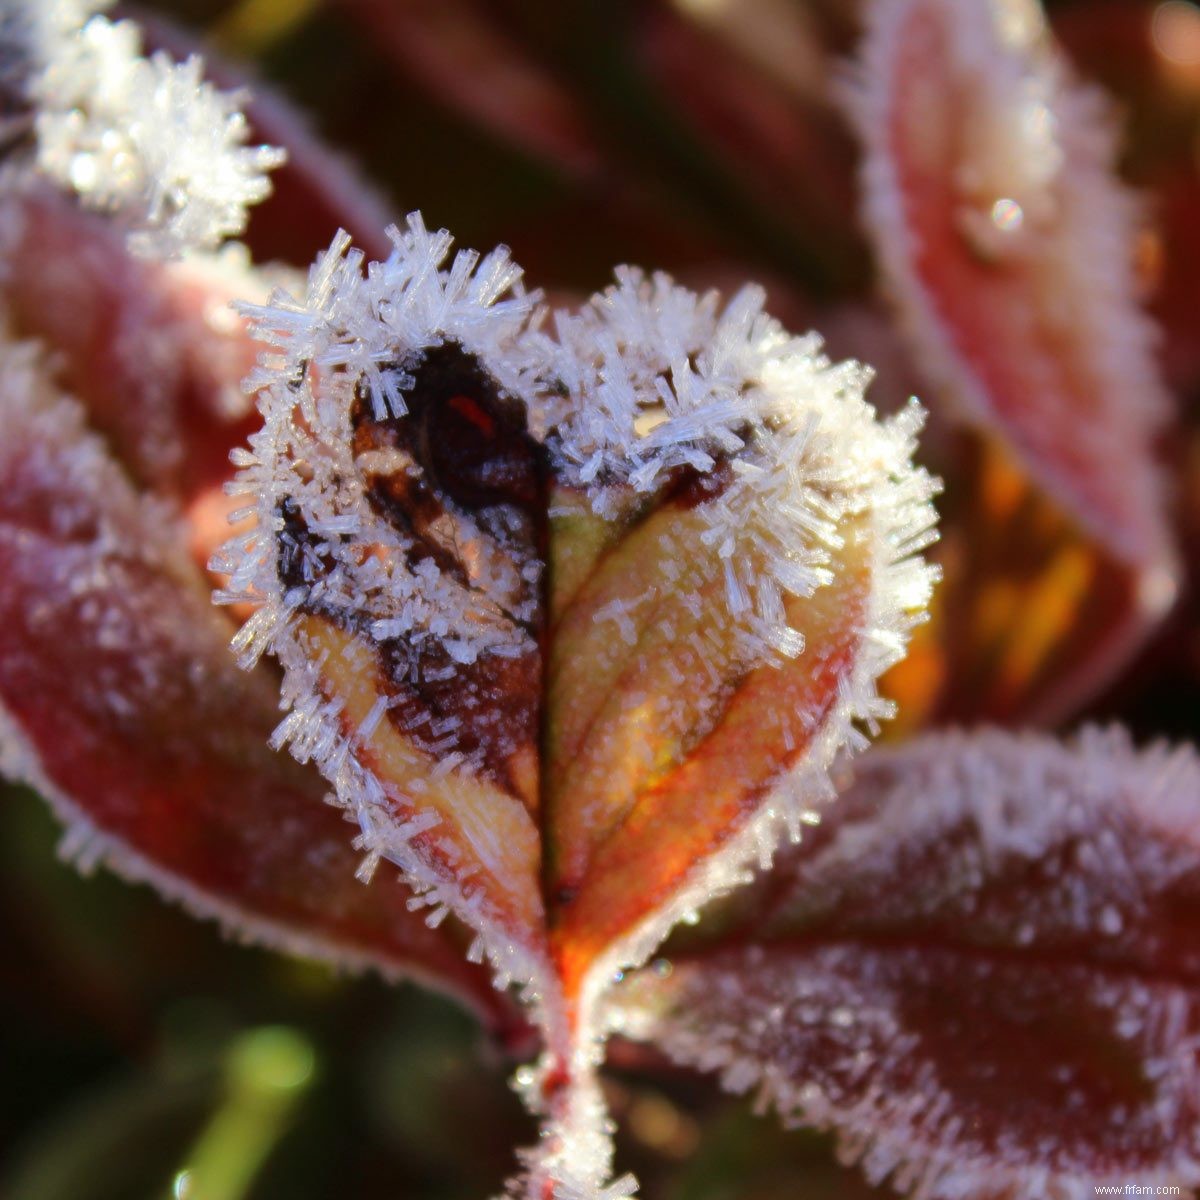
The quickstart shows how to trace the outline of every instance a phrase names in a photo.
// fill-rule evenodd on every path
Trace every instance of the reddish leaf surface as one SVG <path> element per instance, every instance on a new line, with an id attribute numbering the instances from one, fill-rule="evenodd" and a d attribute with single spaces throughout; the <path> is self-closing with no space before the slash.
<path id="1" fill-rule="evenodd" d="M 249 431 L 249 404 L 239 384 L 255 360 L 259 347 L 247 337 L 227 306 L 236 291 L 263 287 L 232 265 L 223 275 L 213 259 L 203 265 L 146 263 L 129 256 L 121 231 L 103 217 L 80 209 L 73 200 L 47 187 L 32 185 L 2 197 L 0 215 L 5 233 L 5 267 L 0 285 L 14 334 L 37 339 L 54 348 L 56 379 L 87 405 L 89 422 L 101 433 L 138 484 L 187 499 L 229 476 L 228 452 Z"/>
<path id="2" fill-rule="evenodd" d="M 872 581 L 870 534 L 847 521 L 845 551 L 832 560 L 833 584 L 789 605 L 789 620 L 806 635 L 807 650 L 796 660 L 743 673 L 732 643 L 737 627 L 725 611 L 724 583 L 718 566 L 702 592 L 669 583 L 681 555 L 696 555 L 704 517 L 690 502 L 665 503 L 600 558 L 555 627 L 548 688 L 547 839 L 558 962 L 569 997 L 602 953 L 671 903 L 714 855 L 733 842 L 763 809 L 766 797 L 841 719 L 841 697 L 859 661 Z M 616 636 L 603 611 L 646 594 L 648 588 L 660 600 L 634 610 L 632 637 Z"/>
<path id="3" fill-rule="evenodd" d="M 1035 6 L 982 16 L 969 6 L 942 0 L 881 0 L 875 3 L 852 106 L 866 150 L 863 175 L 865 216 L 880 257 L 881 270 L 926 369 L 968 418 L 1006 437 L 1030 471 L 1096 539 L 1133 570 L 1161 577 L 1174 571 L 1171 541 L 1152 442 L 1167 413 L 1167 401 L 1152 360 L 1152 329 L 1137 309 L 1133 259 L 1137 209 L 1111 175 L 1116 146 L 1112 122 L 1099 95 L 1077 86 L 1042 28 Z"/>
<path id="4" fill-rule="evenodd" d="M 238 504 L 222 488 L 232 472 L 228 454 L 259 422 L 240 384 L 262 350 L 229 307 L 231 299 L 259 296 L 266 286 L 237 256 L 196 258 L 168 264 L 139 260 L 128 254 L 121 231 L 99 215 L 82 210 L 71 199 L 47 187 L 29 185 L 0 199 L 0 219 L 6 232 L 6 268 L 0 276 L 0 288 L 12 332 L 54 348 L 46 363 L 57 384 L 85 405 L 88 425 L 100 433 L 133 482 L 182 506 L 186 517 L 186 536 L 195 563 L 205 567 L 214 549 L 229 537 L 228 515 Z"/>
<path id="5" fill-rule="evenodd" d="M 140 496 L 85 424 L 82 407 L 53 393 L 36 347 L 5 347 L 1 406 L 6 435 L 0 448 L 0 702 L 5 773 L 28 781 L 46 796 L 68 828 L 67 852 L 85 864 L 103 861 L 130 878 L 151 883 L 201 915 L 216 916 L 237 934 L 309 955 L 421 977 L 454 990 L 485 1014 L 504 1011 L 485 978 L 465 961 L 452 935 L 428 929 L 406 906 L 407 894 L 394 879 L 381 878 L 368 888 L 354 878 L 358 858 L 341 816 L 324 804 L 320 777 L 268 749 L 267 739 L 279 716 L 270 672 L 246 676 L 229 660 L 229 622 L 213 611 L 204 579 L 183 553 L 182 529 L 163 504 Z"/>
<path id="6" fill-rule="evenodd" d="M 1123 735 L 1090 731 L 1071 746 L 1001 734 L 949 735 L 867 757 L 855 783 L 768 879 L 726 911 L 717 944 L 681 944 L 659 970 L 643 972 L 626 991 L 621 1027 L 659 1042 L 679 1060 L 719 1072 L 738 1091 L 756 1087 L 792 1121 L 836 1129 L 844 1156 L 860 1161 L 868 1176 L 929 1197 L 1090 1196 L 1101 1182 L 1195 1186 L 1200 1180 L 1195 1046 L 1200 1029 L 1200 842 L 1200 768 L 1191 752 L 1155 748 L 1137 755 Z"/>

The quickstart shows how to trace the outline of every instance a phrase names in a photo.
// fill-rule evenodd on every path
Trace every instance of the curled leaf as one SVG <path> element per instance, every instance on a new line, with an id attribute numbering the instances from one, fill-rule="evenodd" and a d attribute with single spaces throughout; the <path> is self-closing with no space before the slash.
<path id="1" fill-rule="evenodd" d="M 1145 576 L 1158 613 L 1173 597 L 1174 555 L 1153 444 L 1168 415 L 1168 401 L 1153 359 L 1153 330 L 1136 305 L 1134 260 L 1137 205 L 1114 178 L 1115 126 L 1100 94 L 1077 84 L 1049 38 L 1039 7 L 1030 0 L 875 0 L 849 103 L 864 146 L 863 182 L 865 219 L 876 243 L 882 274 L 927 372 L 959 404 L 964 417 L 1004 437 L 1031 473 L 1126 568 Z"/>
<path id="2" fill-rule="evenodd" d="M 695 945 L 639 976 L 622 996 L 617 1027 L 660 1043 L 679 1060 L 717 1071 L 736 1091 L 755 1089 L 791 1121 L 837 1130 L 843 1155 L 860 1163 L 870 1179 L 934 1198 L 1046 1194 L 1083 1198 L 1100 1185 L 1128 1181 L 1194 1187 L 1200 1180 L 1196 1142 L 1196 1038 L 1200 1023 L 1200 964 L 1192 915 L 1200 897 L 1200 859 L 1195 834 L 1200 813 L 1200 770 L 1192 753 L 1156 747 L 1137 754 L 1119 732 L 1088 731 L 1070 746 L 995 733 L 943 736 L 867 757 L 854 784 L 766 884 L 729 915 L 717 945 Z"/>

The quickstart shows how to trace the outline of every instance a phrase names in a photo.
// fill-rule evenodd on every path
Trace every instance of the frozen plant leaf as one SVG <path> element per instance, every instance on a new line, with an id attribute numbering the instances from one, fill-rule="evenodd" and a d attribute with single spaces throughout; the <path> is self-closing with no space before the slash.
<path id="1" fill-rule="evenodd" d="M 1006 438 L 1027 468 L 1123 566 L 1143 577 L 1147 617 L 1159 616 L 1174 594 L 1175 557 L 1153 445 L 1170 409 L 1153 359 L 1153 328 L 1137 307 L 1134 260 L 1137 205 L 1113 176 L 1116 142 L 1113 120 L 1100 93 L 1078 84 L 1052 42 L 1035 0 L 873 0 L 867 7 L 869 27 L 849 101 L 863 145 L 864 217 L 875 242 L 883 278 L 929 375 L 959 403 L 963 416 Z"/>
<path id="2" fill-rule="evenodd" d="M 1052 1195 L 1081 1200 L 1098 1186 L 1134 1178 L 1147 1185 L 1198 1185 L 1196 1045 L 1200 1024 L 1200 966 L 1194 917 L 1200 897 L 1200 766 L 1192 752 L 1157 746 L 1138 753 L 1120 731 L 1089 730 L 1070 744 L 997 733 L 944 735 L 865 757 L 854 783 L 757 893 L 734 905 L 716 943 L 692 942 L 620 991 L 614 1021 L 627 1034 L 655 1040 L 680 1061 L 718 1072 L 735 1091 L 753 1090 L 791 1122 L 836 1130 L 844 1157 L 860 1162 L 868 1177 L 937 1200 L 967 1196 Z"/>
<path id="3" fill-rule="evenodd" d="M 557 964 L 572 1005 L 587 976 L 593 985 L 654 947 L 674 921 L 735 880 L 748 858 L 767 858 L 782 826 L 797 832 L 802 813 L 824 794 L 823 773 L 839 750 L 860 740 L 850 722 L 873 723 L 891 712 L 875 695 L 874 679 L 902 655 L 909 631 L 927 605 L 932 575 L 914 555 L 932 538 L 931 480 L 908 464 L 920 418 L 915 408 L 882 425 L 861 396 L 870 374 L 856 363 L 831 364 L 816 336 L 792 337 L 762 311 L 762 292 L 749 286 L 721 308 L 716 294 L 699 297 L 661 277 L 621 271 L 616 284 L 577 315 L 557 314 L 557 345 L 545 350 L 551 387 L 537 422 L 545 427 L 558 489 L 552 499 L 550 540 L 551 634 L 547 673 L 544 782 L 546 875 Z"/>
<path id="4" fill-rule="evenodd" d="M 460 927 L 428 929 L 401 888 L 361 886 L 352 829 L 324 804 L 324 787 L 316 771 L 292 769 L 263 747 L 277 717 L 277 684 L 268 668 L 247 679 L 227 671 L 228 620 L 213 621 L 205 578 L 196 568 L 227 535 L 229 452 L 258 422 L 240 383 L 261 350 L 229 307 L 232 297 L 262 298 L 284 271 L 255 272 L 240 245 L 166 261 L 128 252 L 129 221 L 94 212 L 44 176 L 19 140 L 12 145 L 0 192 L 0 293 L 6 330 L 39 343 L 13 356 L 12 388 L 45 395 L 51 415 L 11 394 L 7 403 L 29 418 L 6 423 L 6 470 L 22 472 L 6 493 L 13 509 L 2 559 L 9 628 L 3 650 L 6 772 L 38 786 L 71 828 L 71 852 L 84 866 L 101 860 L 249 936 L 345 964 L 374 964 L 391 975 L 412 974 L 457 992 L 490 1021 L 515 1029 L 512 1006 L 489 987 L 486 972 L 463 961 Z M 74 5 L 17 5 L 4 8 L 5 67 L 25 86 L 32 33 L 67 37 L 85 18 Z M 28 527 L 47 521 L 71 527 L 63 544 Z M 42 437 L 53 440 L 54 458 L 38 449 Z"/>
<path id="5" fill-rule="evenodd" d="M 408 909 L 404 890 L 385 880 L 367 890 L 354 878 L 357 857 L 348 828 L 325 803 L 321 778 L 270 752 L 266 740 L 277 718 L 275 690 L 269 675 L 246 676 L 228 658 L 229 623 L 212 610 L 204 578 L 185 553 L 181 524 L 164 502 L 136 494 L 127 476 L 85 424 L 84 407 L 54 390 L 40 346 L 5 341 L 0 347 L 0 562 L 0 766 L 6 776 L 30 783 L 48 800 L 67 829 L 62 852 L 85 869 L 103 862 L 127 878 L 151 884 L 198 915 L 217 918 L 236 936 L 346 966 L 375 965 L 391 976 L 413 975 L 458 994 L 484 1016 L 500 1017 L 504 1008 L 446 931 L 431 931 Z"/>
<path id="6" fill-rule="evenodd" d="M 916 555 L 932 538 L 934 482 L 910 464 L 920 410 L 880 423 L 862 396 L 870 372 L 824 358 L 818 337 L 794 338 L 763 312 L 760 290 L 748 287 L 726 305 L 629 269 L 579 313 L 558 312 L 544 331 L 505 251 L 449 257 L 450 239 L 411 216 L 387 261 L 367 266 L 342 235 L 313 268 L 306 295 L 250 310 L 257 335 L 274 346 L 255 377 L 265 424 L 242 456 L 239 488 L 254 497 L 258 524 L 214 562 L 232 577 L 227 599 L 261 606 L 236 640 L 248 662 L 267 649 L 284 664 L 287 716 L 275 739 L 319 764 L 361 826 L 370 857 L 392 860 L 438 915 L 448 909 L 475 928 L 500 980 L 524 983 L 544 1030 L 546 1057 L 521 1085 L 548 1128 L 516 1188 L 521 1195 L 593 1196 L 608 1187 L 610 1145 L 594 1070 L 599 1050 L 594 1006 L 617 968 L 643 958 L 681 916 L 738 882 L 749 859 L 767 860 L 777 837 L 829 791 L 824 771 L 891 710 L 875 693 L 876 676 L 899 658 L 927 602 L 934 575 Z"/>
<path id="7" fill-rule="evenodd" d="M 250 273 L 242 257 L 232 248 L 222 255 L 166 264 L 130 257 L 121 232 L 102 216 L 82 210 L 71 198 L 37 180 L 21 183 L 0 194 L 0 294 L 10 327 L 19 336 L 53 347 L 56 382 L 86 405 L 89 424 L 104 435 L 115 455 L 137 484 L 187 503 L 228 476 L 228 450 L 247 436 L 252 408 L 239 386 L 260 350 L 228 307 L 233 296 L 265 293 L 265 284 Z"/>

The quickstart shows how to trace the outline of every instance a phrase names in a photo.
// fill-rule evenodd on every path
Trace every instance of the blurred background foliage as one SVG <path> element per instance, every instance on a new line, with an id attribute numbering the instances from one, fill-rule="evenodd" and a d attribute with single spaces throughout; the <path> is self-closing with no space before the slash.
<path id="1" fill-rule="evenodd" d="M 857 354 L 882 366 L 883 401 L 919 386 L 870 296 L 870 253 L 853 220 L 853 144 L 828 105 L 831 65 L 853 45 L 855 4 L 828 0 L 716 0 L 475 3 L 461 0 L 164 0 L 141 9 L 181 23 L 294 99 L 327 141 L 358 163 L 396 214 L 418 207 L 471 246 L 508 242 L 534 282 L 562 295 L 601 287 L 616 261 L 664 267 L 693 285 L 763 279 L 786 323 L 825 329 L 836 354 Z M 0 804 L 0 1194 L 8 1200 L 375 1200 L 479 1200 L 496 1192 L 535 1129 L 506 1084 L 514 1066 L 453 1003 L 415 988 L 346 978 L 224 941 L 216 930 L 103 873 L 85 880 L 56 861 L 54 821 L 32 793 L 11 789 Z M 1200 283 L 1200 8 L 1180 1 L 1065 0 L 1050 7 L 1060 34 L 1086 71 L 1119 95 L 1130 122 L 1126 174 L 1153 193 L 1160 231 L 1145 246 L 1173 384 L 1191 424 L 1178 456 L 1200 465 L 1194 426 L 1200 392 Z M 649 1200 L 740 1200 L 869 1196 L 872 1189 L 834 1163 L 825 1138 L 783 1130 L 690 1074 L 621 1068 L 619 1056 L 610 1087 L 620 1128 L 619 1167 L 637 1172 Z M 1130 676 L 1091 711 L 1126 718 L 1139 731 L 1195 735 L 1200 651 L 1193 612 L 1183 609 Z M 256 247 L 303 264 L 332 234 L 300 223 L 253 229 Z M 1200 485 L 1185 484 L 1184 523 L 1194 549 Z"/>

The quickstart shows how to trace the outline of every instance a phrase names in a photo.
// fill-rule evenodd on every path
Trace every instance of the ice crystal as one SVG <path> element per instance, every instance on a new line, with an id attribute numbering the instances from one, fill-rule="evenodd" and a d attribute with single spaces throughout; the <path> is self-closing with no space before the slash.
<path id="1" fill-rule="evenodd" d="M 118 214 L 131 230 L 131 244 L 143 252 L 173 254 L 192 248 L 212 248 L 244 231 L 247 209 L 270 193 L 266 173 L 284 161 L 281 150 L 247 144 L 249 132 L 239 95 L 222 92 L 203 80 L 203 63 L 197 56 L 177 64 L 162 52 L 145 57 L 140 30 L 133 22 L 88 15 L 102 5 L 66 0 L 6 0 L 4 33 L 10 53 L 26 60 L 9 72 L 36 110 L 37 167 L 95 209 Z"/>
<path id="2" fill-rule="evenodd" d="M 405 415 L 409 369 L 431 348 L 452 344 L 518 388 L 521 378 L 508 367 L 507 350 L 533 303 L 520 287 L 520 272 L 502 249 L 482 260 L 468 250 L 457 254 L 448 270 L 441 270 L 452 243 L 446 232 L 429 233 L 415 213 L 404 232 L 393 228 L 394 254 L 364 271 L 362 257 L 343 234 L 313 268 L 303 300 L 277 291 L 268 305 L 244 307 L 259 337 L 277 348 L 247 385 L 260 392 L 265 424 L 242 457 L 238 490 L 256 498 L 259 529 L 234 546 L 232 593 L 265 604 L 267 616 L 250 626 L 242 642 L 253 658 L 268 644 L 256 634 L 303 600 L 366 626 L 377 640 L 405 637 L 416 643 L 438 641 L 456 663 L 469 664 L 484 654 L 518 654 L 529 647 L 527 637 L 512 619 L 530 619 L 528 582 L 541 566 L 486 552 L 484 535 L 465 511 L 451 513 L 459 546 L 474 545 L 466 583 L 427 559 L 411 563 L 412 537 L 370 506 L 363 474 L 378 469 L 420 470 L 387 449 L 355 453 L 351 420 L 356 403 L 367 403 L 376 420 Z M 280 575 L 279 549 L 293 561 L 295 578 L 290 586 Z M 299 539 L 287 516 L 294 513 L 305 536 Z"/>
<path id="3" fill-rule="evenodd" d="M 909 480 L 925 503 L 933 487 L 909 466 L 912 436 L 920 426 L 915 409 L 892 425 L 880 424 L 863 397 L 873 372 L 856 362 L 833 363 L 823 354 L 819 335 L 793 336 L 763 310 L 763 289 L 749 284 L 723 305 L 714 290 L 698 296 L 659 272 L 648 278 L 636 268 L 618 268 L 616 283 L 575 313 L 556 312 L 553 337 L 539 332 L 525 340 L 544 381 L 533 423 L 545 432 L 560 481 L 587 490 L 598 514 L 612 515 L 624 492 L 655 493 L 681 468 L 707 476 L 726 466 L 728 477 L 703 507 L 709 526 L 702 539 L 708 558 L 722 570 L 727 608 L 741 626 L 747 666 L 801 654 L 804 640 L 786 624 L 784 597 L 807 597 L 830 580 L 830 553 L 841 546 L 837 525 L 878 498 L 871 492 L 879 479 Z M 906 512 L 905 554 L 916 553 L 932 539 L 932 511 Z M 696 579 L 680 578 L 678 587 L 699 589 L 706 565 L 696 562 Z"/>

